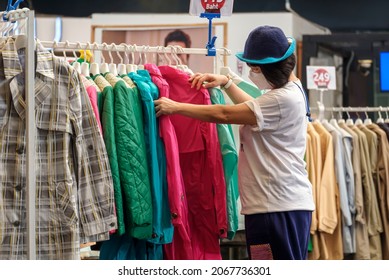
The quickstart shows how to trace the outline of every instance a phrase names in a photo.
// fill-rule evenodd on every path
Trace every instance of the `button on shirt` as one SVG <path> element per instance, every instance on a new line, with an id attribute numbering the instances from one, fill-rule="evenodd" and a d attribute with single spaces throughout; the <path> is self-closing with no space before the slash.
<path id="1" fill-rule="evenodd" d="M 36 52 L 35 96 L 36 144 L 36 162 L 35 166 L 36 182 L 36 251 L 37 259 L 79 259 L 80 242 L 92 236 L 96 236 L 95 241 L 117 225 L 114 213 L 114 205 L 112 181 L 108 160 L 103 140 L 85 89 L 80 84 L 77 73 L 68 64 L 37 45 Z M 9 38 L 0 45 L 0 127 L 0 148 L 0 259 L 27 259 L 26 196 L 25 190 L 26 184 L 25 148 L 26 142 L 26 129 L 25 125 L 26 109 L 23 66 L 24 62 L 24 50 L 16 50 L 15 39 Z M 94 149 L 87 149 L 90 145 Z"/>

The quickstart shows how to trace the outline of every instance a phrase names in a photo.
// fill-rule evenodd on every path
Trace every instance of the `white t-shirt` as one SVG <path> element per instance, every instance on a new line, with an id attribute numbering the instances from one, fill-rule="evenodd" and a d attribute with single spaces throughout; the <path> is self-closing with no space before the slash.
<path id="1" fill-rule="evenodd" d="M 307 120 L 306 113 L 306 105 L 304 96 L 297 84 L 302 88 L 300 81 L 289 82 L 282 88 L 272 90 L 255 99 L 245 103 L 254 113 L 257 119 L 257 126 L 245 125 L 240 127 L 240 139 L 241 145 L 239 159 L 239 185 L 242 207 L 241 213 L 245 215 L 259 213 L 300 210 L 314 211 L 314 204 L 312 194 L 312 186 L 308 178 L 304 158 L 306 147 Z"/>

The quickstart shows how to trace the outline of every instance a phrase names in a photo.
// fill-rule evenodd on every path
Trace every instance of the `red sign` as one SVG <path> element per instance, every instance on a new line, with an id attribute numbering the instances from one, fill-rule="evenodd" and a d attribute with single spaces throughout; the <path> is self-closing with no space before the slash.
<path id="1" fill-rule="evenodd" d="M 225 0 L 201 0 L 201 3 L 206 12 L 211 13 L 220 13 L 220 9 L 224 6 L 225 2 Z"/>
<path id="2" fill-rule="evenodd" d="M 328 84 L 329 84 L 331 79 L 331 75 L 325 69 L 319 68 L 313 74 L 313 80 L 315 84 L 316 84 L 318 88 L 328 88 Z"/>

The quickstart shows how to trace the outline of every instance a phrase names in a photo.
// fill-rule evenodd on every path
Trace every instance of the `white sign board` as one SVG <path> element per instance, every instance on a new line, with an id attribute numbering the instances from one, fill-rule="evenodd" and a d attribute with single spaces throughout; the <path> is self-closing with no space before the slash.
<path id="1" fill-rule="evenodd" d="M 335 67 L 333 66 L 307 66 L 307 88 L 309 89 L 324 90 L 336 90 L 336 76 Z"/>
<path id="2" fill-rule="evenodd" d="M 191 0 L 190 5 L 190 12 L 189 10 L 190 15 L 193 15 L 198 16 L 202 13 L 210 13 L 221 14 L 221 16 L 231 16 L 233 8 L 233 0 Z"/>

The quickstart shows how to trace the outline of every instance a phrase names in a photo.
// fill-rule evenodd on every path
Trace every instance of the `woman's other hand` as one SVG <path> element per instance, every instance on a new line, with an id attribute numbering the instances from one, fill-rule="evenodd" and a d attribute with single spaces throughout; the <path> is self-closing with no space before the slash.
<path id="1" fill-rule="evenodd" d="M 197 73 L 193 75 L 192 75 L 189 80 L 190 83 L 192 88 L 196 88 L 198 91 L 201 87 L 206 88 L 210 88 L 219 86 L 224 85 L 228 82 L 228 77 L 224 75 L 215 74 L 207 73 L 201 74 L 203 73 Z"/>

